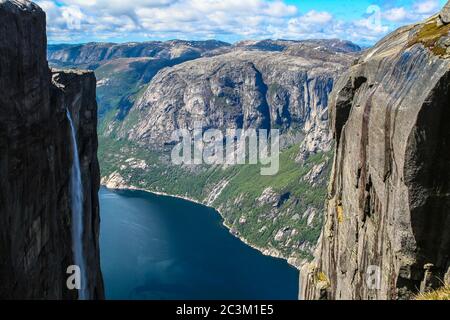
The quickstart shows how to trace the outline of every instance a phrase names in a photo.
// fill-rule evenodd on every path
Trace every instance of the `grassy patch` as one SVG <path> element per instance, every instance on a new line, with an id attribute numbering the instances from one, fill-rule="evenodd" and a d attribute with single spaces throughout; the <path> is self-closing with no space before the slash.
<path id="1" fill-rule="evenodd" d="M 450 300 L 450 285 L 446 285 L 446 286 L 430 292 L 420 294 L 415 297 L 415 300 Z"/>
<path id="2" fill-rule="evenodd" d="M 446 48 L 439 46 L 437 43 L 440 38 L 449 34 L 450 30 L 450 24 L 439 26 L 437 25 L 436 21 L 432 20 L 432 21 L 426 23 L 422 27 L 415 35 L 410 41 L 408 47 L 410 47 L 416 44 L 422 44 L 436 55 L 438 56 L 442 56 L 446 54 Z"/>

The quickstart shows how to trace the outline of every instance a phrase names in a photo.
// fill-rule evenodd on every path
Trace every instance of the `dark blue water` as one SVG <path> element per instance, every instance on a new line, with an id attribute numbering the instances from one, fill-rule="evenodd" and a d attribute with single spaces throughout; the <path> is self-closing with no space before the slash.
<path id="1" fill-rule="evenodd" d="M 106 290 L 106 299 L 262 299 L 298 299 L 298 271 L 282 260 L 265 256 L 245 244 L 230 234 L 222 224 L 221 218 L 215 210 L 184 200 L 137 191 L 127 191 L 113 192 L 102 188 L 100 192 L 101 212 L 101 261 Z"/>

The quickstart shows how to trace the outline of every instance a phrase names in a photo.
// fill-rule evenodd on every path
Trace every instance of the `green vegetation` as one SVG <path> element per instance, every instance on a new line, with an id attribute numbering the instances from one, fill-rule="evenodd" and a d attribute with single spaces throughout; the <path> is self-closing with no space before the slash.
<path id="1" fill-rule="evenodd" d="M 415 298 L 415 300 L 450 300 L 450 285 L 446 285 L 441 288 L 425 293 L 418 294 Z"/>
<path id="2" fill-rule="evenodd" d="M 147 60 L 138 61 L 134 61 L 131 59 L 117 59 L 117 60 L 104 64 L 94 71 L 101 84 L 97 86 L 97 97 L 99 104 L 99 113 L 101 117 L 110 110 L 120 108 L 118 109 L 130 108 L 133 103 L 142 93 L 145 90 L 147 82 L 143 81 L 143 74 L 148 62 Z"/>
<path id="3" fill-rule="evenodd" d="M 99 158 L 101 162 L 102 177 L 107 177 L 116 172 L 124 179 L 126 185 L 157 192 L 186 197 L 211 205 L 222 213 L 226 224 L 236 233 L 254 245 L 261 248 L 275 250 L 284 256 L 312 260 L 311 250 L 317 241 L 321 230 L 326 191 L 326 183 L 329 171 L 328 166 L 331 155 L 324 153 L 313 155 L 303 164 L 296 163 L 295 159 L 299 152 L 299 145 L 292 146 L 281 153 L 279 174 L 272 176 L 261 176 L 259 165 L 247 165 L 226 167 L 220 166 L 173 166 L 170 161 L 170 150 L 162 151 L 149 150 L 127 140 L 119 140 L 99 135 Z M 327 163 L 318 181 L 313 186 L 303 178 L 314 166 Z M 133 160 L 145 161 L 146 167 L 132 166 Z M 264 201 L 261 197 L 265 193 L 272 195 L 271 201 Z M 308 210 L 313 216 L 305 215 Z M 220 193 L 216 198 L 214 193 Z"/>
<path id="4" fill-rule="evenodd" d="M 444 56 L 446 53 L 446 47 L 439 46 L 438 41 L 441 37 L 448 35 L 450 31 L 450 24 L 440 26 L 439 27 L 434 18 L 423 25 L 420 30 L 416 33 L 409 43 L 409 47 L 419 43 L 423 44 L 427 48 L 432 51 L 435 55 L 440 56 Z"/>

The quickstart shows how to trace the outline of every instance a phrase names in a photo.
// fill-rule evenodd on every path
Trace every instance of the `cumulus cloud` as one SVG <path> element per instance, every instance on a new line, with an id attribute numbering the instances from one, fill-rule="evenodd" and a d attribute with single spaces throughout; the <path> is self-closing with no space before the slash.
<path id="1" fill-rule="evenodd" d="M 419 14 L 431 14 L 436 13 L 439 9 L 440 5 L 439 0 L 420 0 L 415 3 L 413 7 L 415 12 Z"/>
<path id="2" fill-rule="evenodd" d="M 290 38 L 294 39 L 315 38 L 340 38 L 360 42 L 374 42 L 390 30 L 384 22 L 392 23 L 412 20 L 416 17 L 403 7 L 393 8 L 383 13 L 375 10 L 361 13 L 361 19 L 350 21 L 335 16 L 329 11 L 301 11 L 302 6 L 294 6 L 282 0 L 135 0 L 131 1 L 121 0 L 35 0 L 47 13 L 49 39 L 53 42 L 65 42 L 104 41 L 114 39 L 121 41 L 177 38 L 184 39 L 206 39 L 211 38 L 229 40 L 237 40 L 245 38 L 261 39 L 266 38 Z M 437 0 L 422 0 L 413 5 L 419 16 L 435 9 Z M 368 7 L 373 9 L 378 7 Z"/>
<path id="3" fill-rule="evenodd" d="M 327 12 L 318 12 L 314 10 L 312 10 L 297 19 L 299 23 L 311 25 L 312 24 L 318 24 L 322 25 L 330 22 L 333 18 L 331 14 Z"/>
<path id="4" fill-rule="evenodd" d="M 414 2 L 410 8 L 404 7 L 405 6 L 391 8 L 383 12 L 383 18 L 386 20 L 391 22 L 408 23 L 420 21 L 439 11 L 440 7 L 440 3 L 439 0 L 421 0 Z"/>
<path id="5" fill-rule="evenodd" d="M 387 10 L 384 14 L 384 18 L 389 21 L 393 22 L 397 22 L 404 21 L 408 19 L 409 14 L 405 8 L 403 7 L 397 7 L 399 8 L 394 8 Z"/>

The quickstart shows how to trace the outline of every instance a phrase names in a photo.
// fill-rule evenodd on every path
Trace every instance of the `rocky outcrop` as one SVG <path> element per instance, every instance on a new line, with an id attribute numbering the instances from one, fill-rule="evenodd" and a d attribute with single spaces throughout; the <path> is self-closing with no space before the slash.
<path id="1" fill-rule="evenodd" d="M 103 282 L 100 267 L 99 245 L 100 219 L 98 193 L 100 185 L 100 170 L 97 155 L 98 144 L 97 137 L 97 107 L 95 90 L 96 86 L 96 78 L 92 72 L 73 70 L 52 70 L 51 106 L 57 106 L 64 112 L 64 108 L 68 108 L 72 117 L 78 137 L 77 136 L 84 196 L 83 197 L 84 233 L 83 244 L 86 262 L 89 271 L 87 272 L 89 289 L 92 298 L 103 298 Z M 60 135 L 65 136 L 67 131 L 63 131 Z"/>
<path id="2" fill-rule="evenodd" d="M 72 113 L 76 127 L 84 191 L 85 232 L 83 242 L 87 259 L 90 298 L 103 298 L 103 285 L 99 263 L 98 237 L 99 233 L 99 209 L 97 192 L 99 187 L 99 169 L 97 157 L 95 78 L 92 73 L 82 73 L 74 71 L 58 71 L 52 74 L 48 67 L 46 54 L 45 13 L 33 3 L 22 0 L 0 1 L 0 87 L 2 92 L 0 99 L 0 185 L 1 191 L 0 196 L 0 299 L 77 299 L 77 292 L 67 288 L 67 269 L 73 262 L 71 230 L 70 187 L 70 175 L 72 163 L 72 153 L 69 122 L 66 116 L 66 107 Z"/>
<path id="3" fill-rule="evenodd" d="M 440 13 L 440 17 L 442 22 L 445 24 L 446 24 L 450 23 L 450 2 L 448 2 L 444 7 Z"/>
<path id="4" fill-rule="evenodd" d="M 401 28 L 381 41 L 371 49 L 340 79 L 333 92 L 330 107 L 331 124 L 336 142 L 336 151 L 329 189 L 328 212 L 314 263 L 304 267 L 302 271 L 302 296 L 306 299 L 408 299 L 419 291 L 424 291 L 441 286 L 449 274 L 450 260 L 450 131 L 448 125 L 450 118 L 450 61 L 448 51 L 449 27 L 439 22 L 436 15 L 423 23 Z"/>

